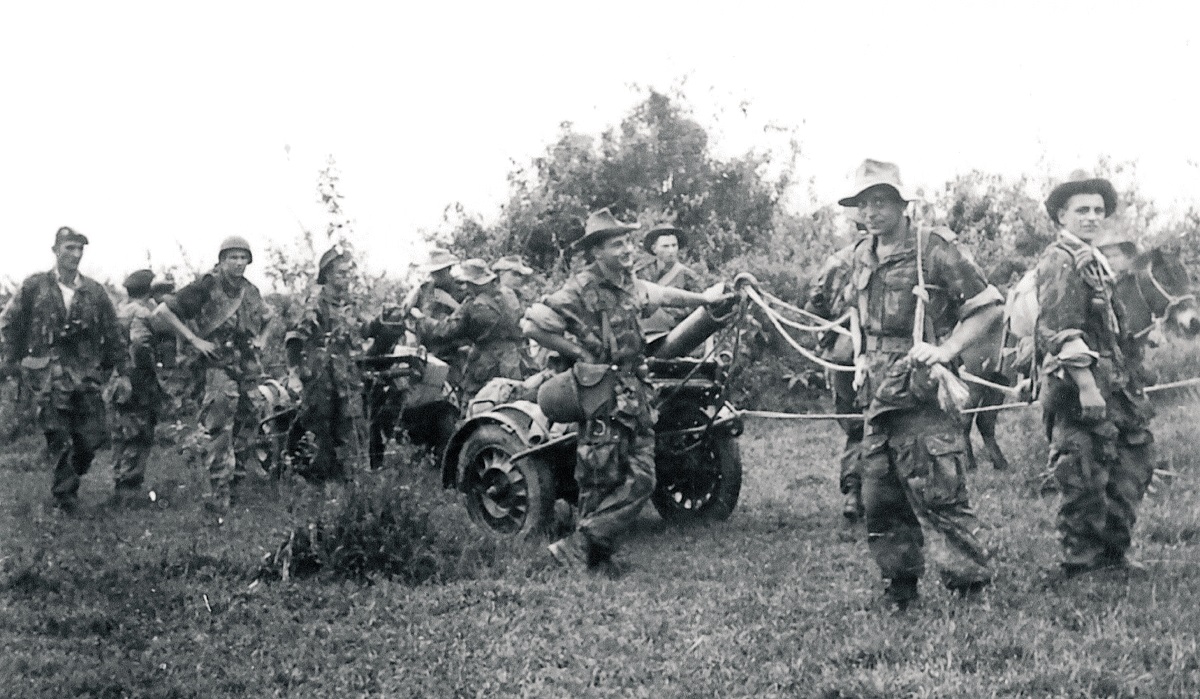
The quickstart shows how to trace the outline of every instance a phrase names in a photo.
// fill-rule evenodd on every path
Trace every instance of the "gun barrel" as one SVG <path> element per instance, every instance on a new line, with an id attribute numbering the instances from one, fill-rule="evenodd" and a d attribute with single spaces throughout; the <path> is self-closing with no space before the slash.
<path id="1" fill-rule="evenodd" d="M 652 357 L 665 359 L 685 356 L 703 344 L 705 340 L 726 326 L 735 316 L 736 308 L 719 317 L 714 315 L 708 307 L 703 306 L 696 309 L 665 336 L 651 345 L 648 354 Z"/>

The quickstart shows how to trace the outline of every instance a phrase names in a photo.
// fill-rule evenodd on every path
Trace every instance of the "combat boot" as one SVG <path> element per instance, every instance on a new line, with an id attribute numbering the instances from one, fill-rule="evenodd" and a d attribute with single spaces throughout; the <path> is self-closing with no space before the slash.
<path id="1" fill-rule="evenodd" d="M 885 603 L 893 607 L 898 611 L 903 612 L 919 599 L 918 586 L 918 577 L 898 577 L 890 580 L 883 596 Z"/>
<path id="2" fill-rule="evenodd" d="M 580 572 L 588 569 L 588 553 L 580 541 L 581 537 L 576 533 L 549 544 L 548 550 L 554 560 L 560 567 L 573 572 Z"/>

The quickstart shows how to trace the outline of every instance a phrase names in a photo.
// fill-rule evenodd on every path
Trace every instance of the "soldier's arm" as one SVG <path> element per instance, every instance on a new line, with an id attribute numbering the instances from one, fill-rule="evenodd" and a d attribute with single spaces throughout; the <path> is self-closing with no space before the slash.
<path id="1" fill-rule="evenodd" d="M 923 343 L 916 345 L 910 353 L 911 358 L 926 364 L 947 363 L 958 357 L 963 348 L 981 341 L 985 336 L 994 331 L 1003 318 L 1003 298 L 997 289 L 986 280 L 981 269 L 952 242 L 940 239 L 926 248 L 929 259 L 927 284 L 938 286 L 948 297 L 949 304 L 957 310 L 958 322 L 948 338 L 938 346 Z"/>
<path id="2" fill-rule="evenodd" d="M 471 340 L 469 329 L 473 319 L 473 315 L 483 310 L 471 301 L 463 304 L 450 315 L 440 320 L 426 317 L 420 320 L 418 327 L 423 340 L 432 340 L 446 342 L 457 340 Z"/>
<path id="3" fill-rule="evenodd" d="M 576 337 L 584 337 L 590 335 L 597 344 L 602 343 L 581 319 L 582 306 L 581 287 L 573 276 L 557 291 L 545 297 L 542 301 L 532 304 L 526 311 L 520 323 L 523 334 L 540 345 L 558 353 L 564 357 L 578 361 L 595 363 L 598 359 L 581 344 L 565 338 L 565 334 L 570 333 Z"/>
<path id="4" fill-rule="evenodd" d="M 0 315 L 0 339 L 2 337 L 5 362 L 11 364 L 19 363 L 26 349 L 28 326 L 28 315 L 26 305 L 24 285 L 20 285 Z"/>
<path id="5" fill-rule="evenodd" d="M 1070 379 L 1077 387 L 1083 419 L 1096 420 L 1103 418 L 1106 406 L 1091 368 L 1099 357 L 1098 353 L 1087 345 L 1083 331 L 1092 294 L 1076 272 L 1074 261 L 1069 254 L 1056 248 L 1050 248 L 1042 257 L 1037 267 L 1039 312 L 1036 328 L 1036 340 L 1038 348 L 1044 354 L 1042 372 Z"/>
<path id="6" fill-rule="evenodd" d="M 715 286 L 703 293 L 699 293 L 673 287 L 665 286 L 642 280 L 636 280 L 635 283 L 644 295 L 647 302 L 652 305 L 688 308 L 695 308 L 701 305 L 714 303 L 725 297 L 724 290 L 719 286 Z"/>
<path id="7" fill-rule="evenodd" d="M 116 368 L 124 368 L 128 355 L 128 339 L 121 330 L 114 305 L 104 290 L 99 288 L 99 313 L 100 323 L 104 337 L 101 362 L 101 369 L 107 373 Z"/>

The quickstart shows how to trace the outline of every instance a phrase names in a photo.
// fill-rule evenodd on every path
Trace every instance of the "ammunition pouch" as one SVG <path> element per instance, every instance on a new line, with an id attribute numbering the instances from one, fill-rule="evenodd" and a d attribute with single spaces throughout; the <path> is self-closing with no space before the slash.
<path id="1" fill-rule="evenodd" d="M 538 390 L 537 403 L 546 417 L 555 423 L 572 423 L 583 422 L 597 416 L 607 406 L 612 404 L 618 379 L 618 368 L 613 365 L 578 362 L 570 369 L 560 373 L 544 382 Z"/>

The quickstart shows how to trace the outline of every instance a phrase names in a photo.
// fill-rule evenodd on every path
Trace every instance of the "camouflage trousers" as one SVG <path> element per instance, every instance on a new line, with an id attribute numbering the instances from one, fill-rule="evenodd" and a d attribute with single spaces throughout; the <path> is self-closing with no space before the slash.
<path id="1" fill-rule="evenodd" d="M 980 526 L 969 504 L 964 476 L 967 461 L 965 439 L 958 421 L 933 406 L 885 413 L 870 424 L 862 446 L 863 495 L 869 548 L 885 579 L 920 578 L 924 572 L 926 547 L 945 585 L 960 587 L 991 580 L 990 554 L 981 538 Z M 925 536 L 931 537 L 927 548 Z"/>
<path id="2" fill-rule="evenodd" d="M 1131 532 L 1136 521 L 1136 510 L 1152 477 L 1154 465 L 1153 435 L 1122 395 L 1108 398 L 1109 420 L 1097 424 L 1084 424 L 1064 411 L 1052 415 L 1051 427 L 1050 464 L 1061 493 L 1061 500 L 1056 524 L 1064 551 L 1064 562 L 1067 566 L 1089 568 L 1124 557 L 1131 544 Z"/>
<path id="3" fill-rule="evenodd" d="M 137 405 L 139 406 L 120 406 L 115 409 L 113 432 L 113 469 L 116 488 L 139 488 L 144 480 L 146 464 L 153 446 L 158 414 L 155 406 Z"/>
<path id="4" fill-rule="evenodd" d="M 53 468 L 52 493 L 57 500 L 73 500 L 80 486 L 81 477 L 89 471 L 96 451 L 108 445 L 108 432 L 105 407 L 99 384 L 76 384 L 62 368 L 53 363 L 42 369 L 23 369 L 23 380 L 35 397 L 38 421 L 47 442 L 47 462 Z"/>
<path id="5" fill-rule="evenodd" d="M 360 463 L 367 454 L 367 426 L 363 416 L 363 393 L 355 387 L 337 386 L 327 379 L 308 382 L 305 386 L 305 413 L 303 417 L 305 428 L 314 435 L 317 449 L 312 463 L 305 475 L 315 480 L 351 480 L 355 470 L 362 469 L 364 464 Z"/>
<path id="6" fill-rule="evenodd" d="M 862 478 L 860 462 L 861 444 L 864 432 L 864 421 L 860 418 L 853 419 L 846 418 L 838 420 L 839 425 L 847 435 L 840 459 L 839 484 L 841 493 L 861 492 Z M 856 399 L 856 393 L 853 387 L 853 374 L 845 372 L 829 372 L 830 383 L 833 388 L 834 404 L 834 412 L 841 414 L 860 412 Z"/>
<path id="7" fill-rule="evenodd" d="M 206 370 L 204 392 L 199 415 L 199 426 L 205 439 L 204 460 L 213 497 L 226 497 L 235 480 L 245 474 L 245 461 L 249 454 L 252 439 L 257 428 L 257 420 L 248 392 L 257 388 L 253 381 L 238 381 L 222 368 L 210 368 Z"/>

